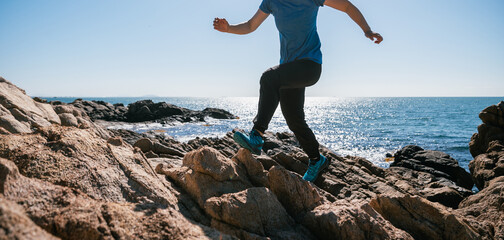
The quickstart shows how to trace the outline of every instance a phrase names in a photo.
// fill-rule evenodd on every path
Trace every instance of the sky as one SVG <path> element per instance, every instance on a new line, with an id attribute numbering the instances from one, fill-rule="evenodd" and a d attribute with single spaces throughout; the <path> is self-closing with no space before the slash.
<path id="1" fill-rule="evenodd" d="M 239 23 L 248 20 L 257 10 L 262 0 L 197 0 L 193 1 L 153 0 L 86 0 L 79 1 L 57 0 L 0 0 L 0 75 L 27 91 L 32 96 L 112 97 L 125 96 L 185 96 L 189 97 L 258 96 L 260 75 L 267 69 L 279 63 L 279 38 L 272 15 L 253 33 L 246 35 L 234 35 L 213 31 L 212 22 L 215 17 L 225 17 L 231 23 Z M 504 96 L 504 1 L 500 0 L 380 0 L 353 0 L 353 4 L 361 10 L 372 29 L 385 38 L 379 46 L 364 37 L 363 31 L 344 13 L 325 6 L 320 9 L 317 26 L 322 43 L 323 60 L 323 75 L 317 84 L 307 89 L 307 96 L 346 97 L 420 96 Z"/>

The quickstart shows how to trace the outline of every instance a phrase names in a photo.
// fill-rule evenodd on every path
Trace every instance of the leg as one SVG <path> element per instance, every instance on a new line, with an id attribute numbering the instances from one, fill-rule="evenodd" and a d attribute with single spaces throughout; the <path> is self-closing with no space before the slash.
<path id="1" fill-rule="evenodd" d="M 304 110 L 305 88 L 295 88 L 291 89 L 280 89 L 280 103 L 283 115 L 286 120 L 288 126 L 291 131 L 293 131 L 301 146 L 304 151 L 306 152 L 310 159 L 314 159 L 318 160 L 320 155 L 319 150 L 319 144 L 314 135 L 312 131 L 306 123 L 305 119 Z"/>
<path id="2" fill-rule="evenodd" d="M 267 129 L 273 115 L 280 101 L 280 90 L 282 89 L 303 88 L 315 84 L 319 79 L 321 71 L 321 65 L 309 60 L 298 60 L 296 61 L 284 64 L 271 68 L 264 73 L 261 78 L 260 96 L 259 101 L 258 112 L 254 120 L 254 128 L 263 133 Z"/>

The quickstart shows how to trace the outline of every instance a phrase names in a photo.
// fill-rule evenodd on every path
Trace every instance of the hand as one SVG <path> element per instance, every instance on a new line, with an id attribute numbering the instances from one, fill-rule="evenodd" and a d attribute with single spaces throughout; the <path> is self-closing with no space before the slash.
<path id="1" fill-rule="evenodd" d="M 221 32 L 228 32 L 229 28 L 229 24 L 225 18 L 219 19 L 221 18 L 215 18 L 213 22 L 213 26 L 215 30 L 217 30 Z"/>
<path id="2" fill-rule="evenodd" d="M 373 41 L 374 41 L 374 43 L 378 44 L 382 42 L 383 41 L 383 37 L 378 33 L 376 33 L 370 30 L 370 31 L 365 32 L 365 36 Z"/>

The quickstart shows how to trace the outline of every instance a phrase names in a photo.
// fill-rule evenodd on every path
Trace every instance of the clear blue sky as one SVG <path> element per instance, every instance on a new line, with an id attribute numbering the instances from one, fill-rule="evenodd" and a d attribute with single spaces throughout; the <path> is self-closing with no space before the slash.
<path id="1" fill-rule="evenodd" d="M 226 17 L 231 24 L 247 20 L 256 12 L 261 0 L 168 1 L 164 0 L 133 1 L 129 0 L 87 0 L 79 1 L 57 0 L 38 1 L 34 0 L 0 0 L 0 75 L 25 89 L 30 95 L 45 96 L 133 96 L 153 95 L 168 96 L 258 96 L 260 73 L 279 62 L 279 39 L 271 15 L 255 33 L 243 36 L 220 33 L 212 29 L 213 17 Z M 306 91 L 311 96 L 504 96 L 504 0 L 411 0 L 353 0 L 354 4 L 362 11 L 372 28 L 384 36 L 384 43 L 376 45 L 369 41 L 347 15 L 327 7 L 320 8 L 317 28 L 322 39 L 323 71 L 320 82 Z"/>

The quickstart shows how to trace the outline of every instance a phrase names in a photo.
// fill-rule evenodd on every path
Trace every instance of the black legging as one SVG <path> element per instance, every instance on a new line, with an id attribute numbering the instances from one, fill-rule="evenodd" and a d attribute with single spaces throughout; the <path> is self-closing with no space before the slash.
<path id="1" fill-rule="evenodd" d="M 258 112 L 254 120 L 254 128 L 263 133 L 267 128 L 278 105 L 280 103 L 282 112 L 289 128 L 295 135 L 303 149 L 311 159 L 318 159 L 319 155 L 319 145 L 313 133 L 306 123 L 304 112 L 305 88 L 314 84 L 319 80 L 321 72 L 321 65 L 311 60 L 302 59 L 272 67 L 263 73 L 260 82 L 260 94 Z"/>

